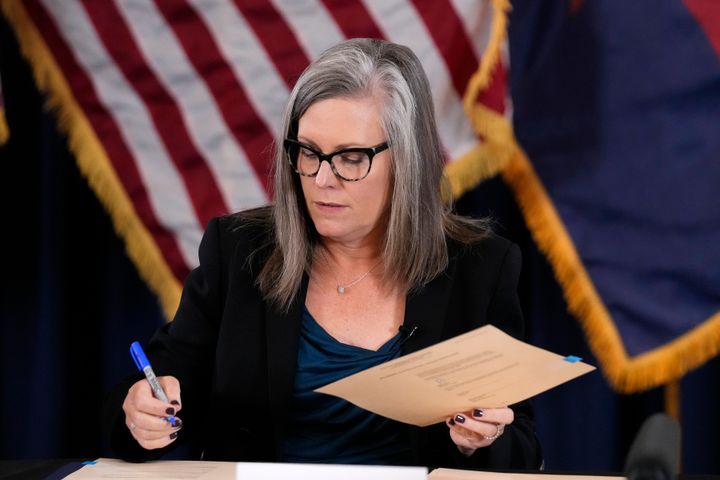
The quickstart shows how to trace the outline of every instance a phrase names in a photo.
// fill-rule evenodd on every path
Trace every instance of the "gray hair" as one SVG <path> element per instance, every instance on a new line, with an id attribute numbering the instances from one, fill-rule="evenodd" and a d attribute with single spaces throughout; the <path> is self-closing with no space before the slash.
<path id="1" fill-rule="evenodd" d="M 282 118 L 282 125 L 275 143 L 274 160 L 274 187 L 275 199 L 271 214 L 274 227 L 274 247 L 258 278 L 258 286 L 266 298 L 286 310 L 295 298 L 305 272 L 309 272 L 318 236 L 305 205 L 299 179 L 289 163 L 282 147 L 284 138 L 297 136 L 298 121 L 312 104 L 330 98 L 363 98 L 375 96 L 381 100 L 382 112 L 381 124 L 392 151 L 392 191 L 382 254 L 385 266 L 383 280 L 386 284 L 403 288 L 408 291 L 422 286 L 444 271 L 448 263 L 446 235 L 469 244 L 486 234 L 484 223 L 461 218 L 451 213 L 449 205 L 442 199 L 443 173 L 443 156 L 435 122 L 434 108 L 428 80 L 416 55 L 407 47 L 375 39 L 350 39 L 327 50 L 303 72 L 292 91 Z"/>

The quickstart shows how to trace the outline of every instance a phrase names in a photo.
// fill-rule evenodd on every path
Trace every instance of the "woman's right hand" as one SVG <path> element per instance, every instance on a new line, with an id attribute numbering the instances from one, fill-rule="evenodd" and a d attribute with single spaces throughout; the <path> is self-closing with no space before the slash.
<path id="1" fill-rule="evenodd" d="M 171 376 L 157 377 L 171 403 L 162 402 L 153 396 L 149 382 L 144 379 L 137 382 L 129 389 L 122 406 L 125 413 L 125 424 L 137 442 L 145 449 L 156 449 L 164 447 L 175 441 L 183 422 L 176 417 L 174 426 L 169 423 L 166 417 L 176 415 L 181 410 L 180 387 L 178 380 Z"/>

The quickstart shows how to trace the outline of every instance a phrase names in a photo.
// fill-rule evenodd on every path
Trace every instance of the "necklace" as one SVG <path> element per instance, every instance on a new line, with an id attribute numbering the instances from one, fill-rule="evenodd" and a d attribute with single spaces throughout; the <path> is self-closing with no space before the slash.
<path id="1" fill-rule="evenodd" d="M 360 282 L 370 274 L 383 260 L 380 260 L 369 270 L 363 274 L 359 277 L 349 283 L 343 285 L 339 281 L 336 275 L 333 272 L 333 276 L 335 276 L 336 284 L 336 290 L 338 294 L 343 295 L 347 289 L 355 285 Z M 323 257 L 325 257 L 326 263 L 330 266 L 329 258 L 323 249 Z"/>

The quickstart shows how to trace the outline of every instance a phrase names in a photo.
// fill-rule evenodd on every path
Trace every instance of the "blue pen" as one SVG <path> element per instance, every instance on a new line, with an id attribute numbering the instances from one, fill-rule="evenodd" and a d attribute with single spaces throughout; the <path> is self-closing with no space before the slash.
<path id="1" fill-rule="evenodd" d="M 136 341 L 131 344 L 130 353 L 137 366 L 144 374 L 151 387 L 153 393 L 156 398 L 166 403 L 169 403 L 169 399 L 162 388 L 140 344 Z M 169 423 L 174 427 L 176 421 L 174 416 L 165 417 Z"/>

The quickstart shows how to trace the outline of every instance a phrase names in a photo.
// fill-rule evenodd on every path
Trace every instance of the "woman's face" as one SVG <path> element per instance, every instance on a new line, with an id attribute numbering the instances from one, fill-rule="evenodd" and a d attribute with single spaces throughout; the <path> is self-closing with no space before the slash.
<path id="1" fill-rule="evenodd" d="M 326 239 L 354 246 L 375 242 L 379 246 L 384 234 L 384 214 L 387 206 L 391 187 L 391 156 L 389 149 L 375 155 L 369 174 L 364 179 L 354 182 L 344 181 L 336 176 L 327 162 L 322 162 L 317 177 L 300 176 L 302 188 L 308 211 L 319 234 Z M 342 148 L 355 147 L 373 147 L 388 141 L 380 124 L 381 114 L 380 107 L 376 99 L 370 98 L 335 98 L 323 100 L 311 105 L 299 120 L 298 131 L 298 141 L 325 153 L 330 153 Z"/>

